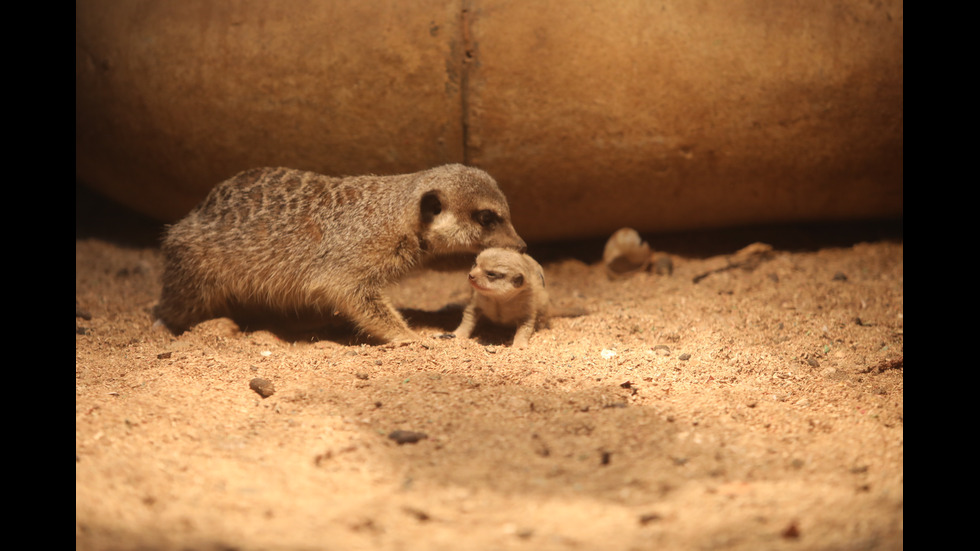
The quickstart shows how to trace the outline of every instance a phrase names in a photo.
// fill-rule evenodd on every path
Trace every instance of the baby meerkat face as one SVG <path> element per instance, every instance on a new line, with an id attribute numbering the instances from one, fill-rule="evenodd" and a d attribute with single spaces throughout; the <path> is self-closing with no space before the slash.
<path id="1" fill-rule="evenodd" d="M 469 274 L 469 281 L 472 287 L 481 294 L 503 298 L 523 290 L 526 283 L 524 274 L 521 269 L 522 263 L 520 254 L 512 250 L 494 248 L 483 251 L 477 258 L 473 268 Z"/>

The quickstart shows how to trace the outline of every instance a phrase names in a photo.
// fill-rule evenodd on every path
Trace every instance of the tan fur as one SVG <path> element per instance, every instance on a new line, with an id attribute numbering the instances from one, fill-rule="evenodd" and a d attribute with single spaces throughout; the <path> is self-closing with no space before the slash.
<path id="1" fill-rule="evenodd" d="M 648 243 L 644 242 L 637 231 L 628 227 L 617 230 L 609 239 L 604 247 L 603 261 L 607 275 L 611 279 L 617 279 L 650 269 L 651 259 L 651 251 Z"/>
<path id="2" fill-rule="evenodd" d="M 489 248 L 480 253 L 473 268 L 469 274 L 469 280 L 473 290 L 471 300 L 465 309 L 462 322 L 452 335 L 458 338 L 469 338 L 478 320 L 482 316 L 499 325 L 518 327 L 512 345 L 519 348 L 527 346 L 535 329 L 547 326 L 549 313 L 548 300 L 542 267 L 530 256 L 511 250 L 496 248 Z"/>
<path id="3" fill-rule="evenodd" d="M 360 330 L 382 341 L 408 342 L 417 338 L 383 293 L 386 288 L 430 256 L 457 252 L 476 253 L 488 247 L 526 248 L 511 224 L 508 203 L 494 180 L 484 171 L 455 164 L 410 174 L 391 176 L 332 177 L 285 168 L 266 168 L 247 170 L 216 186 L 199 206 L 167 230 L 162 246 L 166 261 L 162 296 L 155 314 L 176 334 L 205 319 L 232 315 L 239 309 L 256 308 L 287 313 L 312 309 L 327 314 L 337 311 L 354 322 Z"/>

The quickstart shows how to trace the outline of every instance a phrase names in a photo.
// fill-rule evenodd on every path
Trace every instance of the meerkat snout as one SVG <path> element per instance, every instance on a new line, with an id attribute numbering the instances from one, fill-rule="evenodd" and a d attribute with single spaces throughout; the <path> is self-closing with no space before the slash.
<path id="1" fill-rule="evenodd" d="M 526 244 L 515 231 L 510 220 L 509 207 L 502 193 L 491 178 L 481 171 L 467 173 L 467 178 L 457 181 L 447 178 L 436 181 L 440 185 L 422 194 L 419 207 L 423 241 L 433 252 L 444 253 L 466 252 L 477 253 L 487 248 L 496 247 L 520 250 L 526 250 Z"/>

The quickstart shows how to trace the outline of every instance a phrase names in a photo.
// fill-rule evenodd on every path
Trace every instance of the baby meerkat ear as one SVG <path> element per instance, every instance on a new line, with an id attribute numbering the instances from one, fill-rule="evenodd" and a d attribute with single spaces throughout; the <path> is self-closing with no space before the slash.
<path id="1" fill-rule="evenodd" d="M 430 224 L 434 221 L 435 217 L 442 212 L 442 202 L 438 191 L 433 190 L 426 193 L 422 196 L 420 203 L 420 216 L 423 223 Z"/>
<path id="2" fill-rule="evenodd" d="M 517 274 L 513 279 L 512 281 L 515 288 L 518 288 L 524 285 L 524 278 L 523 274 Z"/>

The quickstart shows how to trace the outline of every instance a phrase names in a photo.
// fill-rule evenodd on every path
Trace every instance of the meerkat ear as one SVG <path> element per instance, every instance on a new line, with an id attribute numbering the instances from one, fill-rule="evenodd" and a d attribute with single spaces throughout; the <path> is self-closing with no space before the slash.
<path id="1" fill-rule="evenodd" d="M 513 279 L 513 284 L 515 288 L 518 288 L 524 285 L 524 278 L 523 274 L 517 274 Z"/>
<path id="2" fill-rule="evenodd" d="M 420 203 L 420 216 L 423 223 L 427 224 L 431 224 L 437 215 L 442 212 L 442 202 L 437 191 L 433 190 L 426 193 L 422 196 Z"/>

